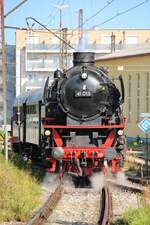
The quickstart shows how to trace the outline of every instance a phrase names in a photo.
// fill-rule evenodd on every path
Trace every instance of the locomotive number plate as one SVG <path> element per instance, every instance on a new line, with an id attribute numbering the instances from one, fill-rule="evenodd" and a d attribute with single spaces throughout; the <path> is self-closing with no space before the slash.
<path id="1" fill-rule="evenodd" d="M 76 91 L 75 93 L 75 97 L 91 97 L 92 95 L 90 91 Z"/>

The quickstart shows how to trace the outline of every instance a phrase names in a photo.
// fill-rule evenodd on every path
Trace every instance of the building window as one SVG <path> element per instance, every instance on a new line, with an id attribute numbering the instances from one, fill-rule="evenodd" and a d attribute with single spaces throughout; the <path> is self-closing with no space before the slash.
<path id="1" fill-rule="evenodd" d="M 39 44 L 39 36 L 30 35 L 32 36 L 28 36 L 26 42 L 28 44 Z"/>
<path id="2" fill-rule="evenodd" d="M 57 37 L 53 36 L 50 38 L 50 42 L 53 44 L 59 44 L 59 39 Z"/>
<path id="3" fill-rule="evenodd" d="M 131 83 L 132 85 L 131 80 L 131 75 L 129 75 L 128 78 L 128 120 L 129 124 L 131 121 Z"/>
<path id="4" fill-rule="evenodd" d="M 150 79 L 150 74 L 148 73 L 146 73 L 146 112 L 149 112 L 150 110 L 150 83 L 149 85 Z"/>
<path id="5" fill-rule="evenodd" d="M 111 44 L 111 36 L 109 35 L 104 35 L 106 36 L 102 36 L 101 39 L 101 44 Z"/>
<path id="6" fill-rule="evenodd" d="M 138 44 L 138 37 L 136 36 L 128 36 L 126 40 L 126 44 Z"/>
<path id="7" fill-rule="evenodd" d="M 139 122 L 140 116 L 140 74 L 138 73 L 136 74 L 137 78 L 137 122 Z"/>
<path id="8" fill-rule="evenodd" d="M 36 106 L 34 105 L 29 105 L 31 106 L 27 106 L 26 109 L 27 114 L 36 114 Z"/>

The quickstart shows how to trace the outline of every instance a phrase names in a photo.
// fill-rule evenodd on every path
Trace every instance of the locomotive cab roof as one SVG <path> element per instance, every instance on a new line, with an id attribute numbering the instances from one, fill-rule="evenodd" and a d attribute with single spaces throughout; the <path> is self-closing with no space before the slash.
<path id="1" fill-rule="evenodd" d="M 35 103 L 39 101 L 42 101 L 43 99 L 44 88 L 38 88 L 40 89 L 33 90 L 26 92 L 23 93 L 16 98 L 14 102 L 14 106 L 17 106 L 18 104 L 22 104 L 21 105 L 25 103 L 27 104 L 31 104 Z"/>

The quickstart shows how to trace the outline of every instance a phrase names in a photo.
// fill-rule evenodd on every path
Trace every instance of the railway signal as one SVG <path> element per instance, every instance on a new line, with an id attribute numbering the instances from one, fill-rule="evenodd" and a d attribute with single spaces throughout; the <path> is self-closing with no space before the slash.
<path id="1" fill-rule="evenodd" d="M 147 179 L 149 177 L 148 164 L 149 153 L 148 138 L 148 134 L 150 130 L 150 119 L 148 118 L 144 118 L 138 125 L 141 130 L 146 134 L 146 169 Z"/>
<path id="2" fill-rule="evenodd" d="M 145 118 L 138 124 L 139 127 L 144 133 L 148 133 L 150 130 L 150 119 L 146 118 Z"/>

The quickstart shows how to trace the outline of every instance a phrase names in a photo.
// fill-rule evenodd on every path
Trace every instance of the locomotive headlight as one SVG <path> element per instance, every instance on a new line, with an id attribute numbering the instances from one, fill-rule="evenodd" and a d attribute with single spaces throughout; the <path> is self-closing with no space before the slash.
<path id="1" fill-rule="evenodd" d="M 122 130 L 118 130 L 117 132 L 119 136 L 122 136 L 124 133 L 124 131 Z"/>
<path id="2" fill-rule="evenodd" d="M 48 136 L 52 133 L 51 132 L 50 130 L 45 130 L 45 135 Z"/>
<path id="3" fill-rule="evenodd" d="M 87 79 L 88 76 L 87 73 L 86 74 L 85 72 L 81 74 L 81 78 L 84 80 Z"/>
<path id="4" fill-rule="evenodd" d="M 101 91 L 105 91 L 106 89 L 106 87 L 105 86 L 101 86 L 100 89 Z"/>

